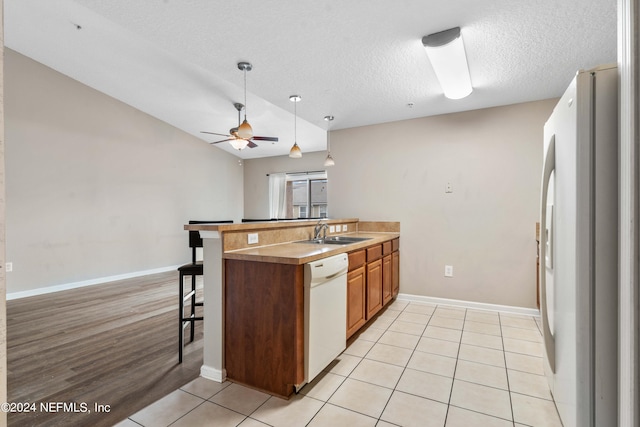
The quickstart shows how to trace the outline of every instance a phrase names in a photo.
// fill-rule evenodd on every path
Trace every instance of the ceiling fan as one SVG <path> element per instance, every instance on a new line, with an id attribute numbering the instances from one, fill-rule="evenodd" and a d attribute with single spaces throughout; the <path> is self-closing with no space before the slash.
<path id="1" fill-rule="evenodd" d="M 244 105 L 240 103 L 233 103 L 234 106 L 238 112 L 238 126 L 230 129 L 228 134 L 223 134 L 205 131 L 201 131 L 201 133 L 223 136 L 227 138 L 209 143 L 211 144 L 215 144 L 227 141 L 236 149 L 241 150 L 246 147 L 253 148 L 257 147 L 254 141 L 266 141 L 277 142 L 279 138 L 275 137 L 252 136 L 248 138 L 243 138 L 238 134 L 238 130 L 241 125 L 241 112 L 244 108 Z"/>

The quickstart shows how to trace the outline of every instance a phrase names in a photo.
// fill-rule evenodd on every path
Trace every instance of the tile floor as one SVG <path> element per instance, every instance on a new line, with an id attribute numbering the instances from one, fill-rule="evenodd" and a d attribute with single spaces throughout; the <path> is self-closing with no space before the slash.
<path id="1" fill-rule="evenodd" d="M 288 401 L 228 381 L 222 384 L 199 378 L 119 423 L 117 427 L 140 426 L 239 426 L 243 427 L 274 426 L 379 426 L 462 427 L 483 426 L 562 426 L 543 374 L 543 348 L 537 319 L 533 317 L 396 300 L 319 376 Z"/>

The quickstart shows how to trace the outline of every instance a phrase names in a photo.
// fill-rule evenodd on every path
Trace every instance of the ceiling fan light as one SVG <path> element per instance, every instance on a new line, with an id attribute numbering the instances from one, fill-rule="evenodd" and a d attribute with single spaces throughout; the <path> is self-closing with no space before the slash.
<path id="1" fill-rule="evenodd" d="M 248 140 L 240 138 L 241 139 L 233 139 L 228 142 L 232 145 L 233 149 L 241 150 L 245 148 L 248 144 Z"/>
<path id="2" fill-rule="evenodd" d="M 238 128 L 237 133 L 238 137 L 242 138 L 247 140 L 252 138 L 253 136 L 253 132 L 252 128 L 245 118 L 241 125 Z"/>
<path id="3" fill-rule="evenodd" d="M 327 167 L 334 166 L 335 164 L 335 162 L 330 153 L 329 152 L 324 162 L 324 166 Z"/>
<path id="4" fill-rule="evenodd" d="M 291 149 L 289 155 L 290 158 L 300 158 L 302 157 L 302 153 L 301 150 L 298 145 L 297 142 L 294 142 L 294 144 Z"/>

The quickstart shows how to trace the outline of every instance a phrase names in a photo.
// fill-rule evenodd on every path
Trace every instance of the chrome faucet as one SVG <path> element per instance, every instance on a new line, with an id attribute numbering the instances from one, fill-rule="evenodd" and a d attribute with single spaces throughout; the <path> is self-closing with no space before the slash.
<path id="1" fill-rule="evenodd" d="M 322 231 L 323 235 L 322 240 L 326 239 L 326 234 L 328 227 L 327 223 L 322 223 L 321 219 L 315 226 L 314 231 L 314 235 L 313 240 L 316 240 L 320 238 L 320 234 Z"/>

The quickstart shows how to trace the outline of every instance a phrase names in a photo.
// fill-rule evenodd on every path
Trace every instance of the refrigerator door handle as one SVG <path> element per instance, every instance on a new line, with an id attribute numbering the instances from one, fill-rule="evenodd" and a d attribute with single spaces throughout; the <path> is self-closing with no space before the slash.
<path id="1" fill-rule="evenodd" d="M 552 372 L 555 373 L 555 339 L 550 330 L 548 315 L 546 279 L 546 260 L 547 256 L 546 251 L 546 241 L 543 240 L 540 245 L 540 262 L 539 266 L 540 270 L 539 277 L 540 275 L 541 304 L 544 345 L 549 366 Z M 547 202 L 548 188 L 551 175 L 555 168 L 555 135 L 552 135 L 544 161 L 542 180 L 540 209 L 541 209 L 540 221 L 542 226 L 546 225 L 547 217 Z"/>

